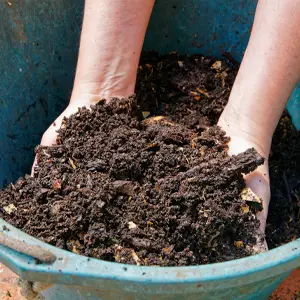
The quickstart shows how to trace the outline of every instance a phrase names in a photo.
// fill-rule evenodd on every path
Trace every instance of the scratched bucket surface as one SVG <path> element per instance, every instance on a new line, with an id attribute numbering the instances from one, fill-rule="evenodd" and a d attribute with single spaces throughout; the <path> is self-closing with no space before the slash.
<path id="1" fill-rule="evenodd" d="M 32 0 L 1 0 L 0 5 L 0 173 L 0 187 L 15 180 L 29 170 L 33 159 L 33 148 L 38 143 L 43 132 L 66 106 L 72 89 L 83 10 L 83 0 L 36 1 Z M 32 238 L 9 225 L 10 230 L 2 233 L 51 250 L 58 258 L 52 265 L 39 264 L 32 258 L 13 251 L 5 247 L 0 247 L 0 261 L 27 280 L 48 282 L 56 284 L 44 293 L 46 299 L 190 299 L 265 299 L 288 274 L 293 269 L 300 266 L 300 239 L 266 253 L 236 261 L 195 267 L 177 268 L 166 268 L 125 266 L 87 258 L 52 247 Z M 256 5 L 255 0 L 159 0 L 155 6 L 147 34 L 144 48 L 148 50 L 156 50 L 162 53 L 173 51 L 184 53 L 199 53 L 221 57 L 222 52 L 230 52 L 238 61 L 242 58 L 249 36 Z M 297 87 L 291 96 L 288 106 L 295 125 L 300 129 L 300 87 Z M 0 219 L 0 232 L 4 222 Z"/>

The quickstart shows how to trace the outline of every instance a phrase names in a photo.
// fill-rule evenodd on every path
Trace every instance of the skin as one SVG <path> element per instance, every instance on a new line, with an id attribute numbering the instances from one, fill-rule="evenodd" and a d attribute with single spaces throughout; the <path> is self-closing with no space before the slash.
<path id="1" fill-rule="evenodd" d="M 66 109 L 48 129 L 43 136 L 41 143 L 43 145 L 51 145 L 56 143 L 56 131 L 60 126 L 64 116 L 68 116 L 77 111 L 78 107 L 89 106 L 104 98 L 108 99 L 112 97 L 123 97 L 128 96 L 134 93 L 138 65 L 142 47 L 147 27 L 155 0 L 147 0 L 143 1 L 135 0 L 114 0 L 112 5 L 112 0 L 86 0 L 79 54 L 74 85 L 69 105 Z"/>
<path id="2" fill-rule="evenodd" d="M 218 123 L 231 138 L 230 149 L 230 154 L 236 154 L 253 146 L 266 160 L 269 156 L 272 136 L 289 97 L 300 77 L 300 0 L 261 0 L 258 4 L 250 40 L 237 77 L 232 90 L 229 101 Z M 265 165 L 249 175 L 245 176 L 247 185 L 251 187 L 254 192 L 263 199 L 264 211 L 259 216 L 261 223 L 261 229 L 264 233 L 270 197 L 268 166 L 267 159 Z"/>
<path id="3" fill-rule="evenodd" d="M 264 233 L 270 196 L 268 165 L 268 158 L 273 133 L 288 99 L 300 76 L 300 0 L 259 0 L 251 37 L 228 103 L 218 123 L 231 138 L 229 149 L 229 154 L 236 154 L 253 147 L 266 158 L 266 164 L 245 177 L 247 186 L 251 187 L 254 192 L 263 199 L 264 211 L 259 214 L 262 232 Z M 66 109 L 50 127 L 43 136 L 41 144 L 46 145 L 56 144 L 56 130 L 60 127 L 63 116 L 68 116 L 76 111 L 78 107 L 91 105 L 104 98 L 128 96 L 134 92 L 138 63 L 146 30 L 155 0 L 140 1 L 136 0 L 114 0 L 113 6 L 110 0 L 86 0 L 85 10 L 78 62 L 73 91 L 69 105 Z"/>

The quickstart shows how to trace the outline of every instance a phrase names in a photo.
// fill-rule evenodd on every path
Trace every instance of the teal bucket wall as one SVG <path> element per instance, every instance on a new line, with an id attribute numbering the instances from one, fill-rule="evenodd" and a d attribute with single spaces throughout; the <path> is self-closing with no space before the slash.
<path id="1" fill-rule="evenodd" d="M 18 0 L 2 1 L 0 6 L 0 186 L 4 186 L 30 170 L 34 154 L 33 150 L 44 131 L 64 108 L 71 93 L 76 63 L 84 0 L 58 0 L 54 1 Z M 88 262 L 86 258 L 51 247 L 36 240 L 11 227 L 10 232 L 2 231 L 6 235 L 10 235 L 51 250 L 59 259 L 52 265 L 38 264 L 31 258 L 15 252 L 4 247 L 0 247 L 0 260 L 25 279 L 57 283 L 45 293 L 47 299 L 200 299 L 265 299 L 292 269 L 300 265 L 300 239 L 262 255 L 226 263 L 188 268 L 142 268 L 130 266 L 125 273 L 124 266 L 95 260 Z M 173 51 L 184 53 L 199 53 L 221 57 L 223 52 L 230 52 L 235 59 L 241 60 L 248 41 L 256 5 L 255 0 L 161 0 L 156 3 L 148 30 L 144 47 L 147 50 L 156 50 L 162 53 Z M 300 127 L 300 87 L 296 87 L 288 106 L 296 126 Z M 0 220 L 0 231 L 5 223 Z"/>

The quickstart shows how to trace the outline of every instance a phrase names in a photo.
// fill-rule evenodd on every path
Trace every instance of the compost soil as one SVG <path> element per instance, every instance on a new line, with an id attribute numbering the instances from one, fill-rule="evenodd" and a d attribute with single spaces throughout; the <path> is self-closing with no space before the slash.
<path id="1" fill-rule="evenodd" d="M 253 246 L 262 240 L 259 230 L 259 222 L 254 215 L 261 209 L 260 201 L 248 193 L 245 198 L 240 195 L 246 192 L 243 174 L 254 170 L 265 161 L 253 148 L 230 158 L 227 153 L 228 139 L 216 123 L 227 101 L 237 70 L 229 61 L 219 61 L 201 56 L 181 57 L 174 53 L 161 57 L 154 53 L 146 53 L 142 57 L 138 73 L 136 95 L 123 99 L 112 99 L 108 104 L 104 99 L 89 110 L 84 108 L 64 121 L 59 131 L 56 147 L 37 147 L 38 163 L 33 177 L 26 176 L 0 192 L 0 217 L 31 235 L 58 247 L 77 253 L 110 261 L 141 265 L 173 266 L 178 265 L 194 265 L 226 261 L 254 254 Z M 272 187 L 272 201 L 267 229 L 267 238 L 272 248 L 299 237 L 299 198 L 300 178 L 297 168 L 299 164 L 299 138 L 287 115 L 284 115 L 274 138 L 274 147 L 270 162 L 271 179 L 276 183 L 276 189 Z"/>

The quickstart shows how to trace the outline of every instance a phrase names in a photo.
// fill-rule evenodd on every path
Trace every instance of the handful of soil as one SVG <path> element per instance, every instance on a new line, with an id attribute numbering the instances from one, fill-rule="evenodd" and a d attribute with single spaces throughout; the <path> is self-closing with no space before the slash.
<path id="1" fill-rule="evenodd" d="M 140 265 L 175 266 L 194 265 L 225 261 L 251 255 L 259 237 L 259 222 L 254 214 L 262 207 L 248 197 L 251 191 L 245 190 L 244 175 L 254 170 L 265 161 L 253 148 L 230 158 L 227 153 L 228 139 L 219 127 L 213 126 L 206 128 L 177 123 L 165 116 L 156 116 L 144 119 L 134 96 L 124 99 L 112 99 L 108 104 L 104 100 L 93 106 L 90 110 L 83 108 L 64 121 L 59 131 L 56 147 L 37 147 L 38 163 L 33 177 L 28 176 L 10 185 L 0 193 L 0 217 L 31 235 L 53 245 L 80 254 L 105 260 Z"/>

